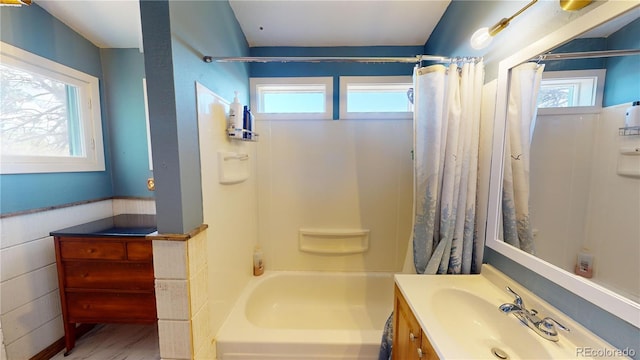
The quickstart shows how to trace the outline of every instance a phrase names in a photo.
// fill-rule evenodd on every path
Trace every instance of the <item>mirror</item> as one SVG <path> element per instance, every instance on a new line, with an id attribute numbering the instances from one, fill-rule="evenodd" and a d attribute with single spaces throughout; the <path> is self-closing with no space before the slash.
<path id="1" fill-rule="evenodd" d="M 640 201 L 640 160 L 637 156 L 621 154 L 622 149 L 640 147 L 640 136 L 619 136 L 619 127 L 623 126 L 628 100 L 618 106 L 615 99 L 605 99 L 602 109 L 585 106 L 569 114 L 567 110 L 539 109 L 532 136 L 530 161 L 529 226 L 533 244 L 532 255 L 502 240 L 509 237 L 510 227 L 502 227 L 502 175 L 511 161 L 504 160 L 506 117 L 506 111 L 496 111 L 492 168 L 491 181 L 487 238 L 487 246 L 562 286 L 578 295 L 636 326 L 640 326 L 640 284 L 637 277 L 640 272 Z M 602 36 L 592 31 L 618 22 L 627 23 L 637 19 L 640 11 L 635 4 L 614 4 L 606 3 L 501 62 L 499 67 L 497 109 L 506 109 L 510 74 L 513 67 L 550 52 L 568 52 L 591 51 L 595 48 L 575 47 L 592 41 L 585 39 Z M 568 65 L 577 64 L 580 69 L 603 67 L 596 64 L 606 60 L 599 58 L 584 60 L 544 61 L 546 77 L 556 70 L 572 70 Z M 593 257 L 592 273 L 575 268 L 579 252 Z M 557 87 L 542 88 L 539 92 L 557 100 Z M 622 82 L 612 71 L 612 85 Z M 616 93 L 608 88 L 608 94 Z"/>
<path id="2" fill-rule="evenodd" d="M 535 256 L 565 270 L 582 276 L 636 302 L 640 302 L 640 240 L 640 161 L 636 155 L 622 154 L 622 149 L 640 148 L 640 138 L 636 136 L 619 136 L 619 128 L 624 126 L 626 109 L 631 105 L 627 99 L 630 94 L 621 94 L 624 85 L 621 78 L 637 69 L 639 55 L 629 55 L 635 58 L 612 57 L 541 61 L 545 65 L 539 97 L 544 104 L 539 106 L 531 143 L 530 166 L 530 219 L 535 249 Z M 628 37 L 627 32 L 640 17 L 640 10 L 624 14 L 552 51 L 562 53 L 576 51 L 597 52 L 607 50 L 607 43 L 623 42 L 623 47 L 638 46 L 635 37 Z M 582 101 L 587 108 L 550 107 L 573 103 L 577 106 Z M 592 100 L 603 107 L 591 110 Z M 591 91 L 594 83 L 605 83 L 597 87 Z M 591 82 L 591 76 L 596 76 L 597 82 Z M 604 27 L 611 29 L 603 32 L 599 30 Z M 598 72 L 590 69 L 607 69 Z M 602 102 L 603 91 L 606 95 Z M 610 37 L 593 37 L 602 35 Z"/>

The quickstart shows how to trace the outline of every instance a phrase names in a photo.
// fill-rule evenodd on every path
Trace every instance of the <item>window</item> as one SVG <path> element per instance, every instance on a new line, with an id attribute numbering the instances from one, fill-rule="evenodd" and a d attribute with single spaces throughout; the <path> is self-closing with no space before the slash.
<path id="1" fill-rule="evenodd" d="M 596 70 L 560 71 L 554 72 L 544 72 L 538 96 L 538 114 L 544 114 L 579 113 L 598 112 L 601 107 L 605 76 L 606 69 L 598 69 Z"/>
<path id="2" fill-rule="evenodd" d="M 333 81 L 332 77 L 308 77 L 304 78 L 250 78 L 252 92 L 251 101 L 253 111 L 257 119 L 332 119 L 333 107 L 332 97 Z"/>
<path id="3" fill-rule="evenodd" d="M 340 84 L 341 97 L 340 108 L 340 119 L 412 119 L 413 106 L 409 99 L 408 92 L 413 86 L 412 76 L 381 76 L 379 77 L 340 77 Z"/>
<path id="4" fill-rule="evenodd" d="M 98 79 L 94 77 L 1 42 L 0 55 L 0 82 L 1 86 L 0 109 L 0 129 L 1 155 L 0 170 L 2 174 L 86 171 L 105 171 L 98 89 Z"/>

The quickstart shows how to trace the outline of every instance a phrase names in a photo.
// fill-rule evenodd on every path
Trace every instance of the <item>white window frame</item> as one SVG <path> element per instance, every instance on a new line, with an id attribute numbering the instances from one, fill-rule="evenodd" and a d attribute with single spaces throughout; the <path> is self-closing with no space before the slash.
<path id="1" fill-rule="evenodd" d="M 279 77 L 277 78 L 250 78 L 250 84 L 251 94 L 250 98 L 251 104 L 251 110 L 257 120 L 333 120 L 333 77 Z M 325 87 L 324 102 L 325 100 L 325 108 L 324 112 L 290 113 L 266 113 L 262 111 L 262 105 L 260 101 L 259 91 L 259 86 L 270 86 L 287 85 L 321 85 Z"/>
<path id="2" fill-rule="evenodd" d="M 78 91 L 79 115 L 83 132 L 84 156 L 32 156 L 10 155 L 0 154 L 0 174 L 78 172 L 105 171 L 105 164 L 99 91 L 99 82 L 98 78 L 26 51 L 0 41 L 0 62 L 11 66 L 43 75 L 77 87 Z"/>
<path id="3" fill-rule="evenodd" d="M 566 107 L 544 108 L 538 108 L 537 111 L 538 115 L 559 115 L 599 113 L 602 108 L 603 94 L 606 75 L 606 69 L 591 69 L 587 70 L 550 71 L 543 72 L 542 84 L 547 79 L 562 79 L 596 77 L 595 100 L 595 104 L 592 106 L 578 106 Z"/>
<path id="4" fill-rule="evenodd" d="M 148 159 L 149 171 L 153 171 L 152 148 L 151 140 L 150 121 L 149 116 L 148 95 L 146 78 L 142 78 L 143 85 L 144 107 L 145 111 L 146 131 L 147 139 L 148 155 Z"/>
<path id="5" fill-rule="evenodd" d="M 413 119 L 413 111 L 393 112 L 347 112 L 348 106 L 348 84 L 368 84 L 372 85 L 379 84 L 383 85 L 388 84 L 412 84 L 413 87 L 413 80 L 412 76 L 340 76 L 340 119 Z"/>

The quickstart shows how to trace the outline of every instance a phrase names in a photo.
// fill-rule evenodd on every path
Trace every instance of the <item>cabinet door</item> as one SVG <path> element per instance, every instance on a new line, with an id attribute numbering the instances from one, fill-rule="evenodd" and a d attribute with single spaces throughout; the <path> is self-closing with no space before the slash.
<path id="1" fill-rule="evenodd" d="M 392 352 L 394 360 L 405 360 L 420 359 L 419 354 L 420 343 L 422 334 L 421 329 L 417 320 L 414 316 L 411 310 L 398 289 L 395 289 L 394 312 L 394 329 L 393 348 Z"/>
<path id="2" fill-rule="evenodd" d="M 424 332 L 422 332 L 421 337 L 420 347 L 422 356 L 420 359 L 423 360 L 439 360 L 439 358 L 437 354 L 431 344 L 429 340 Z"/>

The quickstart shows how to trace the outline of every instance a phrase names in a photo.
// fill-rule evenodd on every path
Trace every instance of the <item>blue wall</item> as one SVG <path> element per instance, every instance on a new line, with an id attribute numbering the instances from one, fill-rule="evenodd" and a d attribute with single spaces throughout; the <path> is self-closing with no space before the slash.
<path id="1" fill-rule="evenodd" d="M 148 163 L 148 151 L 143 87 L 144 69 L 144 55 L 137 49 L 100 49 L 104 79 L 105 101 L 109 131 L 111 135 L 111 154 L 113 190 L 113 195 L 117 197 L 153 197 L 153 193 L 146 189 L 146 179 L 152 175 Z"/>
<path id="2" fill-rule="evenodd" d="M 489 26 L 501 19 L 493 16 L 495 8 L 501 7 L 501 13 L 506 14 L 510 14 L 510 8 L 516 7 L 520 4 L 516 2 L 503 2 L 500 4 L 496 1 L 484 1 L 452 0 L 424 46 L 424 54 L 447 56 L 484 56 L 488 49 L 478 50 L 472 49 L 469 43 L 471 34 L 477 29 L 484 26 Z"/>
<path id="3" fill-rule="evenodd" d="M 613 58 L 607 58 L 606 62 L 607 76 L 604 93 L 603 106 L 608 106 L 626 103 L 640 100 L 640 55 Z M 611 50 L 632 49 L 640 49 L 640 18 L 632 22 L 607 38 L 607 49 Z"/>
<path id="4" fill-rule="evenodd" d="M 29 7 L 13 8 L 3 7 L 0 11 L 0 40 L 30 52 L 100 78 L 101 87 L 104 87 L 99 49 L 38 6 L 33 5 Z M 113 196 L 109 150 L 109 132 L 106 119 L 105 106 L 102 106 L 103 137 L 105 148 L 106 171 L 98 172 L 0 175 L 0 213 L 4 214 L 9 213 L 64 204 L 68 203 L 109 197 Z"/>
<path id="5" fill-rule="evenodd" d="M 284 63 L 271 62 L 273 63 L 252 63 L 250 67 L 250 77 L 333 77 L 333 119 L 339 119 L 340 86 L 339 81 L 339 76 L 412 76 L 414 64 L 396 63 L 377 64 L 357 63 L 298 63 L 294 62 Z M 422 54 L 423 46 L 373 46 L 371 47 L 254 47 L 250 49 L 251 56 L 264 57 L 290 56 L 295 57 L 329 57 L 333 56 L 356 57 L 412 57 Z"/>
<path id="6" fill-rule="evenodd" d="M 196 103 L 195 82 L 199 82 L 221 96 L 231 100 L 236 89 L 245 97 L 240 101 L 247 102 L 249 70 L 247 64 L 231 63 L 205 63 L 201 60 L 204 55 L 217 56 L 249 56 L 248 45 L 228 1 L 176 1 L 160 0 L 155 1 L 141 1 L 141 11 L 148 91 L 154 172 L 156 183 L 156 204 L 159 233 L 187 233 L 202 224 L 203 218 Z"/>
<path id="7" fill-rule="evenodd" d="M 578 59 L 551 61 L 544 61 L 540 63 L 545 64 L 545 71 L 583 70 L 594 69 L 602 69 L 606 67 L 606 58 L 592 58 L 590 59 Z M 583 38 L 581 39 L 575 39 L 554 49 L 551 53 L 566 53 L 573 52 L 596 51 L 607 50 L 606 38 Z"/>

